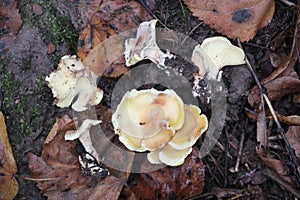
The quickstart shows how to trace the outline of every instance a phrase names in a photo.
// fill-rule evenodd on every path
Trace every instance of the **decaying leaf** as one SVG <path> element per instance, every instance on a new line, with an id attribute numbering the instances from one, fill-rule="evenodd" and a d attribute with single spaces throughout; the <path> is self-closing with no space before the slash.
<path id="1" fill-rule="evenodd" d="M 59 127 L 56 136 L 49 142 L 44 144 L 42 155 L 39 157 L 33 154 L 29 153 L 29 168 L 34 178 L 39 179 L 37 186 L 41 189 L 42 193 L 50 199 L 94 199 L 118 199 L 120 193 L 124 184 L 117 178 L 112 175 L 100 180 L 96 180 L 91 176 L 84 176 L 80 168 L 78 157 L 75 152 L 75 147 L 78 141 L 65 141 L 64 139 L 65 131 L 74 130 L 75 126 L 66 126 L 64 127 Z M 65 120 L 62 118 L 57 119 L 57 124 L 65 124 L 60 120 Z"/>
<path id="2" fill-rule="evenodd" d="M 0 112 L 0 199 L 11 200 L 15 197 L 17 193 L 19 188 L 18 183 L 14 176 L 17 172 L 17 168 L 15 160 L 12 151 L 8 138 L 8 136 L 6 130 L 6 126 L 2 112 Z"/>
<path id="3" fill-rule="evenodd" d="M 264 147 L 267 147 L 267 136 L 268 138 L 267 132 L 266 119 L 265 112 L 261 111 L 260 111 L 257 117 L 257 142 Z"/>
<path id="4" fill-rule="evenodd" d="M 281 115 L 277 113 L 276 115 L 277 115 L 278 120 L 284 123 L 289 125 L 300 126 L 300 116 L 298 115 L 293 115 L 287 116 Z M 273 119 L 273 117 L 271 116 L 268 118 Z"/>
<path id="5" fill-rule="evenodd" d="M 287 139 L 289 142 L 289 143 L 291 146 L 295 151 L 297 157 L 300 158 L 300 126 L 290 126 L 286 134 Z"/>
<path id="6" fill-rule="evenodd" d="M 58 132 L 62 131 L 67 125 L 73 125 L 74 127 L 74 124 L 70 124 L 72 121 L 69 116 L 66 115 L 62 116 L 59 120 L 57 117 L 56 122 L 55 124 L 54 124 L 47 137 L 44 143 L 46 144 L 50 142 L 51 142 Z"/>
<path id="7" fill-rule="evenodd" d="M 137 174 L 133 174 L 129 179 L 129 194 L 132 198 L 134 197 L 137 199 L 181 199 L 189 197 L 194 195 L 199 194 L 203 191 L 204 179 L 204 174 L 205 170 L 201 159 L 199 150 L 195 146 L 192 152 L 187 158 L 185 162 L 182 166 L 178 167 L 165 167 L 159 170 L 146 173 Z M 144 170 L 148 168 L 151 169 L 151 164 L 145 160 L 141 166 Z"/>
<path id="8" fill-rule="evenodd" d="M 291 94 L 299 93 L 300 87 L 300 82 L 299 77 L 295 71 L 294 66 L 298 58 L 298 48 L 300 44 L 300 33 L 299 35 L 300 27 L 300 16 L 298 13 L 298 17 L 293 37 L 293 43 L 289 54 L 283 62 L 276 69 L 276 70 L 267 77 L 261 81 L 262 86 L 266 88 L 269 98 L 271 101 L 279 99 L 286 95 Z M 250 105 L 254 107 L 260 105 L 260 92 L 257 86 L 254 86 L 250 91 L 248 97 L 248 101 Z"/>
<path id="9" fill-rule="evenodd" d="M 124 1 L 120 0 L 112 1 L 105 0 L 103 1 L 96 1 L 97 3 L 90 4 L 87 7 L 88 12 L 82 10 L 82 16 L 85 16 L 85 21 L 89 21 L 89 25 L 80 33 L 79 40 L 79 45 L 77 54 L 84 62 L 84 64 L 91 66 L 93 72 L 98 75 L 102 75 L 104 72 L 104 76 L 117 77 L 129 70 L 125 66 L 125 61 L 123 55 L 125 38 L 121 38 L 121 43 L 118 38 L 117 41 L 109 44 L 101 44 L 103 41 L 112 36 L 131 29 L 136 29 L 142 21 L 148 20 L 152 18 L 142 5 L 136 1 Z M 153 6 L 155 2 L 150 0 L 148 4 Z M 95 49 L 97 45 L 101 46 Z"/>
<path id="10" fill-rule="evenodd" d="M 130 66 L 136 64 L 136 63 L 145 59 L 149 59 L 150 60 L 154 63 L 159 66 L 165 66 L 164 61 L 165 63 L 165 58 L 169 58 L 170 59 L 174 57 L 173 55 L 167 53 L 167 54 L 163 53 L 158 46 L 156 42 L 156 34 L 155 27 L 157 20 L 152 20 L 148 22 L 142 22 L 138 28 L 136 38 L 131 38 L 126 40 L 125 43 L 125 49 L 124 53 L 126 62 L 126 66 Z"/>
<path id="11" fill-rule="evenodd" d="M 264 152 L 264 148 L 257 148 L 257 152 L 258 154 L 265 164 L 267 166 L 272 169 L 273 169 L 283 178 L 287 181 L 291 183 L 291 179 L 288 173 L 288 172 L 284 166 L 282 161 L 274 158 L 269 154 L 267 154 Z"/>
<path id="12" fill-rule="evenodd" d="M 0 55 L 11 46 L 16 38 L 16 35 L 21 27 L 23 22 L 22 21 L 21 16 L 19 13 L 19 9 L 17 9 L 17 6 L 16 1 L 12 0 L 10 1 L 0 0 L 1 9 L 0 10 L 0 31 L 1 29 L 0 38 Z"/>
<path id="13" fill-rule="evenodd" d="M 202 20 L 211 27 L 215 29 L 219 32 L 226 35 L 233 40 L 238 38 L 242 41 L 247 41 L 253 38 L 258 30 L 266 26 L 270 23 L 274 13 L 275 9 L 275 5 L 274 0 L 244 0 L 236 1 L 226 0 L 220 1 L 212 0 L 184 0 L 184 1 L 188 8 L 192 11 L 193 15 L 197 17 Z"/>

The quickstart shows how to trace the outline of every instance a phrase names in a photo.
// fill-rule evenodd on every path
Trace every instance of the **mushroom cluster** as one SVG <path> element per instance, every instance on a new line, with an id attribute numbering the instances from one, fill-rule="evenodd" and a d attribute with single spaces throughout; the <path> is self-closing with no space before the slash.
<path id="1" fill-rule="evenodd" d="M 192 152 L 192 147 L 196 142 L 200 136 L 208 127 L 208 122 L 206 117 L 199 108 L 193 105 L 185 105 L 182 100 L 174 91 L 169 89 L 162 91 L 158 91 L 152 88 L 138 91 L 134 89 L 125 94 L 112 117 L 112 122 L 114 127 L 115 133 L 119 135 L 119 140 L 130 150 L 140 152 L 150 151 L 147 156 L 150 163 L 155 164 L 165 164 L 171 166 L 177 166 L 183 164 L 186 157 Z"/>
<path id="2" fill-rule="evenodd" d="M 76 101 L 73 103 L 72 108 L 76 111 L 80 112 L 86 110 L 88 107 L 88 105 L 95 105 L 99 104 L 103 97 L 103 91 L 96 86 L 97 76 L 91 71 L 89 67 L 84 66 L 80 59 L 75 56 L 66 55 L 62 57 L 58 66 L 57 70 L 53 72 L 45 78 L 49 86 L 52 90 L 53 95 L 56 99 L 55 104 L 59 107 L 66 107 L 70 106 L 74 99 L 77 97 Z"/>

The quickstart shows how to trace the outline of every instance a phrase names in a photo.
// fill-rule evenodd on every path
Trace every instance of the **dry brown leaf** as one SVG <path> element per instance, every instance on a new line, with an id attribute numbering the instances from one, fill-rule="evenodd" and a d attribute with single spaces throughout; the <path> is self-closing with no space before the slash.
<path id="1" fill-rule="evenodd" d="M 300 33 L 299 35 L 300 27 L 300 12 L 299 12 L 297 20 L 293 38 L 293 43 L 289 54 L 283 62 L 277 67 L 275 71 L 266 78 L 261 81 L 262 86 L 263 86 L 267 89 L 268 95 L 271 101 L 280 99 L 282 97 L 289 94 L 299 93 L 300 87 L 299 88 L 300 82 L 299 77 L 295 71 L 294 66 L 298 58 L 298 48 L 300 44 Z M 252 87 L 248 96 L 248 101 L 250 105 L 254 107 L 260 105 L 260 92 L 257 86 Z"/>
<path id="2" fill-rule="evenodd" d="M 296 125 L 300 126 L 300 116 L 296 115 L 286 116 L 278 114 L 277 113 L 278 120 L 286 124 L 291 125 Z M 273 117 L 269 117 L 272 119 L 273 119 Z"/>
<path id="3" fill-rule="evenodd" d="M 300 126 L 290 126 L 286 134 L 287 139 L 289 142 L 289 143 L 291 146 L 295 151 L 297 157 L 300 158 Z"/>
<path id="4" fill-rule="evenodd" d="M 76 128 L 68 125 L 64 126 L 65 122 L 65 118 L 58 118 L 57 123 L 65 127 L 59 127 L 56 135 L 49 143 L 45 143 L 43 148 L 42 155 L 39 157 L 33 154 L 29 154 L 29 168 L 33 175 L 33 178 L 40 179 L 37 185 L 42 191 L 42 193 L 50 199 L 118 199 L 118 198 L 123 186 L 122 182 L 117 177 L 110 176 L 98 181 L 89 176 L 84 176 L 81 171 L 77 156 L 75 152 L 75 147 L 78 141 L 72 141 L 66 142 L 64 139 L 64 135 L 66 131 L 75 129 Z"/>
<path id="5" fill-rule="evenodd" d="M 8 138 L 5 121 L 2 112 L 0 112 L 0 199 L 11 200 L 15 197 L 17 193 L 19 188 L 18 183 L 14 176 L 17 172 L 17 168 L 16 164 L 10 144 Z"/>
<path id="6" fill-rule="evenodd" d="M 199 194 L 203 191 L 204 181 L 204 174 L 205 170 L 201 159 L 199 150 L 195 146 L 192 153 L 187 157 L 185 162 L 182 166 L 176 167 L 165 167 L 159 170 L 146 173 L 136 174 L 132 175 L 129 180 L 129 190 L 127 195 L 137 199 L 181 199 L 195 195 Z M 151 165 L 146 159 L 141 166 L 146 172 L 147 168 L 151 169 Z"/>
<path id="7" fill-rule="evenodd" d="M 264 148 L 257 148 L 257 152 L 261 159 L 262 159 L 266 166 L 270 168 L 275 170 L 279 175 L 287 181 L 291 183 L 291 178 L 289 176 L 288 172 L 284 166 L 282 161 L 271 157 L 271 155 L 267 154 L 264 152 Z"/>
<path id="8" fill-rule="evenodd" d="M 0 55 L 11 46 L 16 38 L 16 34 L 17 34 L 22 25 L 22 21 L 21 17 L 19 13 L 19 9 L 17 9 L 17 5 L 15 1 L 11 0 L 12 1 L 8 1 L 0 0 L 1 9 L 0 10 L 0 27 L 1 31 L 0 38 Z"/>
<path id="9" fill-rule="evenodd" d="M 44 143 L 46 144 L 50 142 L 51 142 L 58 132 L 62 131 L 66 126 L 66 125 L 71 123 L 72 121 L 73 120 L 68 117 L 70 116 L 65 115 L 60 119 L 56 118 L 56 123 L 54 124 L 47 137 Z M 74 127 L 74 124 L 73 125 Z"/>
<path id="10" fill-rule="evenodd" d="M 274 13 L 275 9 L 275 5 L 274 0 L 243 0 L 237 1 L 225 0 L 221 1 L 211 0 L 184 0 L 184 1 L 188 8 L 192 11 L 193 15 L 197 17 L 202 20 L 211 27 L 215 29 L 219 32 L 226 35 L 233 40 L 238 38 L 242 41 L 248 41 L 253 38 L 258 30 L 266 26 L 270 23 Z"/>
<path id="11" fill-rule="evenodd" d="M 78 48 L 78 56 L 83 60 L 85 65 L 90 65 L 94 73 L 100 76 L 106 70 L 105 76 L 116 77 L 125 73 L 127 70 L 123 54 L 124 50 L 124 44 L 125 38 L 118 39 L 110 41 L 110 43 L 103 44 L 95 49 L 97 45 L 98 45 L 111 36 L 125 31 L 137 28 L 141 22 L 151 19 L 151 17 L 147 11 L 136 1 L 126 1 L 122 0 L 110 1 L 106 0 L 101 2 L 97 1 L 87 6 L 86 12 L 82 11 L 82 15 L 85 21 L 88 20 L 90 24 L 80 33 L 79 40 L 79 44 L 81 44 Z M 148 5 L 154 5 L 153 1 L 149 1 Z M 86 57 L 88 57 L 86 61 Z"/>

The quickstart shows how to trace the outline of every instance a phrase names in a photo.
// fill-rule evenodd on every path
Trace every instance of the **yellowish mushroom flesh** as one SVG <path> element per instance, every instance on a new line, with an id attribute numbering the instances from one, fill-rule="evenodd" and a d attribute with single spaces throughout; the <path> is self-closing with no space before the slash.
<path id="1" fill-rule="evenodd" d="M 112 121 L 115 129 L 115 133 L 127 139 L 121 138 L 121 139 L 129 149 L 139 151 L 153 150 L 154 149 L 160 148 L 168 143 L 175 133 L 175 130 L 180 128 L 184 122 L 184 114 L 183 103 L 180 97 L 172 90 L 158 91 L 154 89 L 150 89 L 141 91 L 133 90 L 126 93 L 121 101 L 112 117 Z M 140 138 L 142 145 L 137 145 Z"/>
<path id="2" fill-rule="evenodd" d="M 147 154 L 147 160 L 152 164 L 163 164 L 159 159 L 159 153 L 160 151 L 158 150 L 156 151 L 151 151 L 151 152 Z"/>
<path id="3" fill-rule="evenodd" d="M 169 145 L 168 145 L 162 149 L 158 154 L 159 160 L 163 163 L 170 166 L 178 166 L 183 164 L 185 159 L 192 151 L 192 147 L 189 147 L 185 149 L 181 150 L 174 149 L 174 148 Z"/>
<path id="4" fill-rule="evenodd" d="M 208 127 L 208 123 L 207 119 L 205 115 L 200 115 L 201 111 L 199 108 L 193 105 L 186 105 L 184 106 L 185 112 L 185 122 L 183 126 L 178 131 L 177 130 L 175 135 L 169 143 L 169 145 L 176 149 L 181 150 L 185 149 L 194 145 L 201 135 L 207 128 Z"/>

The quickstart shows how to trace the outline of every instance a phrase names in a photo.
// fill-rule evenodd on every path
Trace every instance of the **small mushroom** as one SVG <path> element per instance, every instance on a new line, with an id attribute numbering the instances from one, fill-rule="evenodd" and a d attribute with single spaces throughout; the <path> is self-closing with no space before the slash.
<path id="1" fill-rule="evenodd" d="M 231 43 L 227 38 L 219 36 L 215 36 L 217 37 L 212 37 L 205 39 L 201 45 L 197 45 L 194 50 L 192 56 L 192 60 L 194 64 L 198 66 L 199 70 L 199 74 L 203 77 L 207 72 L 207 78 L 210 79 L 220 80 L 221 79 L 220 75 L 218 78 L 219 71 L 225 66 L 230 65 L 238 65 L 245 64 L 245 59 L 244 61 L 245 55 L 243 50 L 231 44 Z"/>
<path id="2" fill-rule="evenodd" d="M 71 56 L 67 55 L 62 57 L 60 62 L 56 71 L 52 72 L 49 76 L 46 77 L 46 82 L 47 80 L 49 86 L 52 90 L 53 95 L 56 99 L 55 104 L 59 107 L 66 107 L 70 106 L 74 99 L 77 97 L 76 101 L 73 103 L 72 107 L 74 110 L 79 112 L 87 109 L 89 105 L 95 105 L 99 104 L 102 99 L 103 95 L 103 91 L 96 86 L 97 76 L 91 71 L 89 67 L 84 66 L 82 62 L 75 56 Z"/>
<path id="3" fill-rule="evenodd" d="M 79 140 L 82 144 L 84 147 L 86 152 L 88 152 L 94 156 L 96 158 L 98 158 L 98 154 L 94 147 L 93 147 L 89 131 L 91 127 L 99 124 L 103 121 L 99 120 L 85 119 L 82 123 L 78 130 L 74 130 L 68 131 L 65 133 L 65 140 L 72 140 L 79 139 Z"/>
<path id="4" fill-rule="evenodd" d="M 147 59 L 151 60 L 154 63 L 161 66 L 164 66 L 165 58 L 169 58 L 170 59 L 174 57 L 174 56 L 168 53 L 166 54 L 161 51 L 158 46 L 156 42 L 156 34 L 155 27 L 157 20 L 150 20 L 152 21 L 142 22 L 137 30 L 137 34 L 136 38 L 131 38 L 126 40 L 125 43 L 125 49 L 124 53 L 126 62 L 126 66 L 130 66 L 133 65 L 142 60 Z"/>

